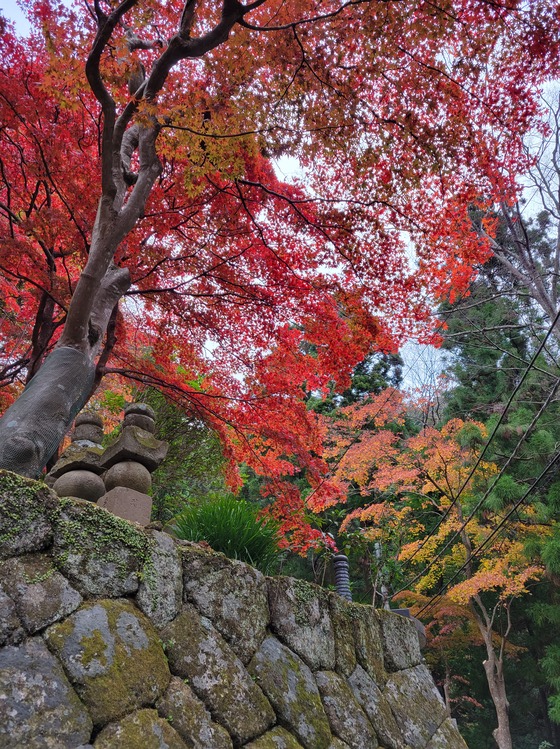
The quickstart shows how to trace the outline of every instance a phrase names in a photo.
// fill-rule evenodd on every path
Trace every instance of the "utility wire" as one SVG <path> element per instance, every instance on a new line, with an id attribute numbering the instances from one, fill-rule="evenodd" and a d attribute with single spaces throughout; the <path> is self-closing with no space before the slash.
<path id="1" fill-rule="evenodd" d="M 479 455 L 474 465 L 459 490 L 456 496 L 444 513 L 432 531 L 406 562 L 403 566 L 409 566 L 413 559 L 422 549 L 430 539 L 439 529 L 459 500 L 466 487 L 475 473 L 485 455 L 499 428 L 504 420 L 513 401 L 528 376 L 536 361 L 542 352 L 560 317 L 560 309 L 559 309 L 547 331 L 545 336 L 529 362 L 519 382 L 507 401 L 505 408 L 499 418 L 483 449 Z M 558 380 L 552 392 L 554 393 L 558 385 Z M 414 582 L 418 579 L 418 575 L 410 582 Z M 475 508 L 478 509 L 481 503 Z M 500 478 L 503 470 L 498 477 Z M 506 468 L 510 461 L 508 460 Z M 546 403 L 550 401 L 550 397 Z M 469 519 L 473 519 L 471 515 Z M 482 501 L 487 497 L 485 496 Z"/>
<path id="2" fill-rule="evenodd" d="M 509 511 L 500 522 L 497 527 L 493 530 L 483 543 L 468 556 L 465 562 L 444 585 L 441 590 L 437 593 L 415 614 L 419 616 L 434 604 L 443 594 L 444 590 L 452 584 L 458 577 L 484 549 L 506 524 L 509 519 L 519 508 L 552 468 L 556 462 L 560 460 L 560 452 L 558 452 L 551 460 L 519 500 L 517 500 Z"/>
<path id="3" fill-rule="evenodd" d="M 508 459 L 490 486 L 457 531 L 456 530 L 452 536 L 423 570 L 410 580 L 401 588 L 392 595 L 396 596 L 399 593 L 410 588 L 410 586 L 423 576 L 442 556 L 449 547 L 456 542 L 459 535 L 464 531 L 468 524 L 476 515 L 512 461 L 534 427 L 550 403 L 556 392 L 560 384 L 560 378 L 557 378 L 554 386 L 529 426 L 526 433 L 521 437 Z M 441 522 L 450 513 L 446 512 L 442 519 L 438 523 L 435 528 L 428 536 L 424 543 L 432 537 L 437 529 L 441 526 Z M 458 502 L 459 494 L 452 503 L 448 511 Z"/>

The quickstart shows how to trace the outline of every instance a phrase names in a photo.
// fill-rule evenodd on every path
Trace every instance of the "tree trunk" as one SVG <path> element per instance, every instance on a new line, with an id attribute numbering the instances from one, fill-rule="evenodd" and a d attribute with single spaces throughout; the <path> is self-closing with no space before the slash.
<path id="1" fill-rule="evenodd" d="M 51 353 L 15 403 L 6 411 L 0 422 L 0 467 L 31 478 L 37 478 L 50 457 L 56 450 L 76 415 L 88 399 L 93 381 L 95 370 L 92 360 L 82 352 L 74 348 L 60 346 Z"/>
<path id="2" fill-rule="evenodd" d="M 93 294 L 93 300 L 88 299 L 85 307 L 88 311 L 87 318 L 81 320 L 83 333 L 72 337 L 66 331 L 58 345 L 29 382 L 20 397 L 4 414 L 0 420 L 0 467 L 31 478 L 37 478 L 58 447 L 71 425 L 75 417 L 90 397 L 95 377 L 95 359 L 100 349 L 115 306 L 130 284 L 130 278 L 127 270 L 111 265 L 102 278 Z M 75 293 L 71 305 L 79 305 L 81 301 L 79 296 Z"/>
<path id="3" fill-rule="evenodd" d="M 487 654 L 487 658 L 483 663 L 491 698 L 494 705 L 498 724 L 492 733 L 499 749 L 512 749 L 512 743 L 509 718 L 509 703 L 507 699 L 505 680 L 503 670 L 503 647 L 506 639 L 503 639 L 499 657 L 495 649 L 493 639 L 492 617 L 490 617 L 479 596 L 475 596 L 471 601 L 470 608 L 474 615 L 485 644 Z"/>
<path id="4" fill-rule="evenodd" d="M 497 728 L 493 732 L 494 739 L 498 745 L 499 749 L 512 749 L 512 743 L 509 720 L 509 705 L 506 694 L 505 683 L 503 672 L 503 662 L 496 657 L 492 644 L 487 645 L 488 659 L 483 663 L 487 678 L 489 689 L 495 708 L 498 724 Z"/>

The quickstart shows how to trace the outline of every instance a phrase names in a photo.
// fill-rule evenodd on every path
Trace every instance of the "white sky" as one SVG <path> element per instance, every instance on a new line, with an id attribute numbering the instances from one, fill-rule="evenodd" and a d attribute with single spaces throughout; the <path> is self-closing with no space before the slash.
<path id="1" fill-rule="evenodd" d="M 30 26 L 24 14 L 14 0 L 0 0 L 0 11 L 3 16 L 9 20 L 15 22 L 16 30 L 21 34 L 26 34 L 30 31 Z"/>

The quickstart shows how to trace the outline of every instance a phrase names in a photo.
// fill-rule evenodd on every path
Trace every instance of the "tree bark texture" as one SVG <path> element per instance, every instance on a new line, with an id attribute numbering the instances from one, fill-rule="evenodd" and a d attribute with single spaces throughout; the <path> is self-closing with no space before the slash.
<path id="1" fill-rule="evenodd" d="M 61 347 L 54 350 L 47 358 L 38 372 L 28 384 L 20 397 L 6 412 L 0 421 L 0 467 L 7 469 L 31 478 L 38 477 L 49 458 L 56 450 L 76 415 L 85 404 L 90 394 L 95 372 L 94 364 L 84 353 L 74 348 Z"/>

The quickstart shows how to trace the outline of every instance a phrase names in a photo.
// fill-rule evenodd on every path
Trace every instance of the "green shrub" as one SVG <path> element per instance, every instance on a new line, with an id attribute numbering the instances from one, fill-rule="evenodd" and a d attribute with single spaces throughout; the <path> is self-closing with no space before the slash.
<path id="1" fill-rule="evenodd" d="M 281 538 L 278 525 L 274 520 L 258 517 L 259 507 L 230 495 L 222 495 L 197 504 L 189 504 L 170 524 L 170 529 L 178 538 L 195 542 L 206 541 L 213 550 L 221 552 L 231 558 L 247 562 L 266 574 L 273 572 L 279 563 L 282 553 L 279 547 Z"/>

